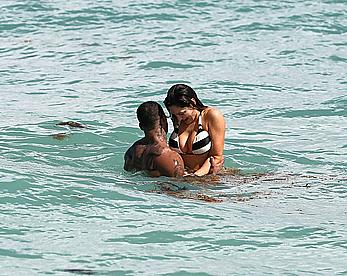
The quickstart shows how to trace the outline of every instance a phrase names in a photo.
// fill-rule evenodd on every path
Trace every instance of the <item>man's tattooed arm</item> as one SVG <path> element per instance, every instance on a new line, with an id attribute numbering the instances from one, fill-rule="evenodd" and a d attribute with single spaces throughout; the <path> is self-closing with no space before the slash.
<path id="1" fill-rule="evenodd" d="M 174 177 L 183 176 L 184 172 L 184 165 L 183 160 L 179 154 L 171 150 L 169 150 L 164 152 L 159 156 L 155 158 L 155 162 L 156 168 L 160 173 L 160 175 Z"/>
<path id="2" fill-rule="evenodd" d="M 180 161 L 182 160 L 173 159 L 174 167 L 174 171 L 173 176 L 178 177 L 178 176 L 182 176 L 184 173 L 184 169 L 183 162 Z"/>

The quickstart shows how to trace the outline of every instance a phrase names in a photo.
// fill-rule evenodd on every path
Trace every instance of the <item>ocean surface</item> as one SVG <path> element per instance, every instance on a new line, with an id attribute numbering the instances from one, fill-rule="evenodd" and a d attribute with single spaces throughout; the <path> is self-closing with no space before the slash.
<path id="1" fill-rule="evenodd" d="M 50 0 L 0 0 L 0 275 L 296 275 L 347 275 L 347 2 L 343 0 L 297 1 L 155 0 L 151 1 L 83 0 L 66 1 Z M 141 173 L 128 173 L 123 170 L 123 155 L 127 148 L 142 135 L 136 119 L 136 109 L 143 101 L 152 100 L 162 103 L 168 89 L 175 83 L 185 83 L 193 87 L 204 104 L 218 108 L 224 114 L 227 124 L 225 147 L 225 165 L 227 172 L 219 176 L 188 179 L 151 178 Z M 68 120 L 80 123 L 85 128 L 57 125 Z"/>

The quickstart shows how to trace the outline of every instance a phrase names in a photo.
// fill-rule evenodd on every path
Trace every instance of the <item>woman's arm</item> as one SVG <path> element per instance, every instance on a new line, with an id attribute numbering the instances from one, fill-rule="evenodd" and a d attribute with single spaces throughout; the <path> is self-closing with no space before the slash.
<path id="1" fill-rule="evenodd" d="M 203 164 L 194 174 L 200 176 L 208 174 L 211 168 L 214 174 L 217 170 L 211 167 L 211 157 L 213 157 L 214 166 L 220 169 L 222 168 L 224 160 L 223 154 L 224 148 L 225 130 L 226 126 L 225 122 L 224 117 L 221 112 L 216 109 L 212 108 L 204 112 L 207 112 L 204 117 L 205 125 L 206 130 L 208 131 L 211 139 L 212 146 L 209 152 L 209 156 L 208 157 Z"/>

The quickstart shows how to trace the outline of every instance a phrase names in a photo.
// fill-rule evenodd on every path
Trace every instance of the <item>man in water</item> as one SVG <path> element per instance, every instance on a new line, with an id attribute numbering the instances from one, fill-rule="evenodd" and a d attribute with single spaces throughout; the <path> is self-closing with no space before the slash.
<path id="1" fill-rule="evenodd" d="M 143 130 L 145 137 L 135 142 L 126 152 L 124 158 L 124 169 L 128 171 L 134 170 L 139 171 L 144 171 L 148 172 L 150 176 L 167 176 L 171 177 L 182 176 L 184 175 L 184 163 L 182 157 L 176 152 L 170 149 L 167 143 L 166 137 L 168 129 L 167 119 L 162 108 L 158 103 L 151 101 L 147 101 L 140 105 L 137 110 L 137 116 L 139 123 L 139 127 Z"/>

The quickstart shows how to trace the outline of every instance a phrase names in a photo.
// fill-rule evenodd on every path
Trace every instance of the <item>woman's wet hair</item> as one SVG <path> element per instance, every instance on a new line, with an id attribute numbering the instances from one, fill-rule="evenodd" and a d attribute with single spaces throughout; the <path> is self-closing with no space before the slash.
<path id="1" fill-rule="evenodd" d="M 190 86 L 183 84 L 175 84 L 168 90 L 167 95 L 164 101 L 165 106 L 169 111 L 169 107 L 175 105 L 175 106 L 184 107 L 192 107 L 197 109 L 201 111 L 207 107 L 199 100 L 196 93 Z"/>
<path id="2" fill-rule="evenodd" d="M 139 122 L 142 129 L 149 130 L 155 128 L 156 124 L 160 119 L 165 118 L 166 121 L 166 116 L 163 109 L 159 103 L 152 101 L 148 101 L 143 103 L 138 107 L 137 112 L 137 118 Z"/>

